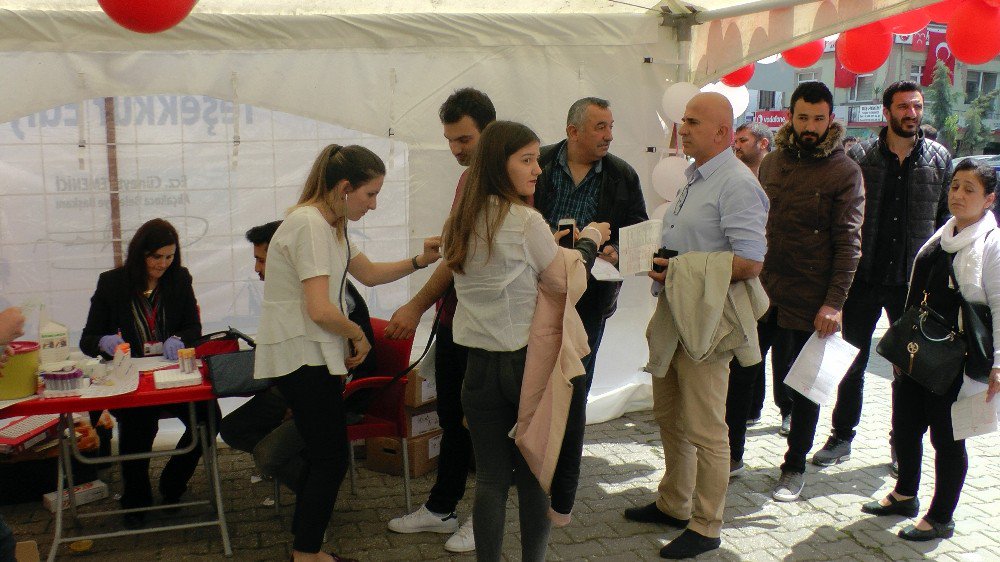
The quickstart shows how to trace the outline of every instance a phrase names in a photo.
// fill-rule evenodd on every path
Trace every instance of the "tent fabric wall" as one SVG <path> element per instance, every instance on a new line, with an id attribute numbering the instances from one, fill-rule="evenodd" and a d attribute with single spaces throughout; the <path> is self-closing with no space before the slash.
<path id="1" fill-rule="evenodd" d="M 660 156 L 646 147 L 664 147 L 663 130 L 655 114 L 663 88 L 665 67 L 644 63 L 644 58 L 676 59 L 671 30 L 658 26 L 659 20 L 651 13 L 561 14 L 451 14 L 308 16 L 249 16 L 193 13 L 183 25 L 160 36 L 138 36 L 118 28 L 99 12 L 0 11 L 0 71 L 9 78 L 0 110 L 0 124 L 63 105 L 108 96 L 193 95 L 224 99 L 238 108 L 245 105 L 307 117 L 407 145 L 408 255 L 418 252 L 421 238 L 440 232 L 460 171 L 444 142 L 437 116 L 438 105 L 456 88 L 471 85 L 486 91 L 496 103 L 500 117 L 526 122 L 548 143 L 563 139 L 566 111 L 571 102 L 588 94 L 609 98 L 616 118 L 614 153 L 629 161 L 645 180 Z M 620 306 L 617 318 L 628 319 L 606 335 L 596 386 L 618 403 L 601 409 L 612 413 L 626 407 L 648 406 L 638 371 L 645 359 L 643 327 L 652 307 L 646 283 L 637 278 L 626 283 L 635 305 Z M 0 207 L 0 245 L 9 234 L 13 219 Z M 420 287 L 429 274 L 420 271 L 407 281 L 410 295 Z M 647 200 L 651 209 L 663 202 L 645 181 Z M 237 149 L 231 166 L 246 166 L 246 154 Z"/>

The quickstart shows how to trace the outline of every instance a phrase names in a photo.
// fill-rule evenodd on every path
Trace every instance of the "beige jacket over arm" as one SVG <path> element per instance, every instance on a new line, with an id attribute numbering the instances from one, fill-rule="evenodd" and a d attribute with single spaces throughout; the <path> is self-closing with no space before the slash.
<path id="1" fill-rule="evenodd" d="M 531 325 L 521 389 L 517 424 L 514 431 L 516 444 L 542 488 L 549 494 L 563 440 L 572 393 L 571 379 L 586 373 L 581 358 L 590 353 L 585 330 L 574 306 L 587 288 L 587 273 L 583 259 L 578 251 L 560 248 L 558 255 L 541 274 L 535 310 Z"/>
<path id="2" fill-rule="evenodd" d="M 649 361 L 644 370 L 658 377 L 664 377 L 679 344 L 697 363 L 727 353 L 734 355 L 742 366 L 754 365 L 762 360 L 756 333 L 756 322 L 767 312 L 769 301 L 758 278 L 731 283 L 733 252 L 689 252 L 670 260 L 663 289 L 658 296 L 657 307 L 648 325 L 646 335 L 649 348 Z"/>

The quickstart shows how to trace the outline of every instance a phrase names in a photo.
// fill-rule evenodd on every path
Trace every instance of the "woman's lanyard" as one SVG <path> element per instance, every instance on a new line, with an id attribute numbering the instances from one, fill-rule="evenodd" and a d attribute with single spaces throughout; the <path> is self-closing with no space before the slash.
<path id="1" fill-rule="evenodd" d="M 148 329 L 149 338 L 153 339 L 157 339 L 157 322 L 160 303 L 159 295 L 156 295 L 153 300 L 152 306 L 142 312 Z"/>

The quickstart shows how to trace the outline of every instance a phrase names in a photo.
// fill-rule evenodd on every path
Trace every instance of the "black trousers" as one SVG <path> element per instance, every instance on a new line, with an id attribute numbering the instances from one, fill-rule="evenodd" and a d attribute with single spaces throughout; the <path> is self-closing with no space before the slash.
<path id="1" fill-rule="evenodd" d="M 954 437 L 951 416 L 951 406 L 955 402 L 962 383 L 963 376 L 956 377 L 956 382 L 946 395 L 935 395 L 907 376 L 898 376 L 892 382 L 892 422 L 893 438 L 898 460 L 899 475 L 895 488 L 897 494 L 905 496 L 917 496 L 921 474 L 923 438 L 926 431 L 930 429 L 930 439 L 935 451 L 935 486 L 933 498 L 926 517 L 940 524 L 949 523 L 957 506 L 968 469 L 968 459 L 964 440 L 956 441 Z"/>
<path id="2" fill-rule="evenodd" d="M 437 476 L 425 505 L 430 512 L 446 514 L 454 512 L 458 503 L 464 495 L 472 458 L 473 449 L 469 431 L 464 424 L 464 413 L 461 401 L 461 393 L 466 371 L 468 348 L 455 343 L 451 326 L 439 325 L 436 340 L 435 371 L 437 394 L 437 410 L 441 427 L 443 431 Z"/>
<path id="3" fill-rule="evenodd" d="M 305 444 L 305 465 L 300 478 L 292 527 L 294 536 L 293 549 L 305 553 L 318 553 L 322 545 L 324 532 L 328 525 L 340 487 L 349 467 L 349 446 L 343 402 L 343 377 L 330 375 L 326 366 L 305 366 L 277 379 L 279 390 L 288 402 L 297 428 Z"/>
<path id="4" fill-rule="evenodd" d="M 850 367 L 839 385 L 836 403 L 832 415 L 833 436 L 850 442 L 856 436 L 856 429 L 860 422 L 863 398 L 864 374 L 870 357 L 872 336 L 884 308 L 892 322 L 900 317 L 904 309 L 907 292 L 907 286 L 888 286 L 876 285 L 856 280 L 850 290 L 843 309 L 844 339 L 860 350 L 855 360 Z"/>
<path id="5" fill-rule="evenodd" d="M 573 390 L 567 418 L 567 424 L 551 488 L 551 506 L 554 511 L 564 514 L 571 514 L 578 486 L 586 422 L 586 407 L 593 380 L 597 353 L 601 343 L 607 319 L 605 315 L 607 308 L 596 303 L 597 299 L 589 298 L 586 292 L 576 307 L 583 323 L 591 352 L 582 359 L 585 370 L 585 374 L 572 380 Z"/>
<path id="6" fill-rule="evenodd" d="M 784 384 L 784 380 L 796 358 L 813 332 L 785 329 L 779 329 L 784 333 L 776 340 L 773 353 L 780 361 L 781 369 L 775 369 L 776 387 L 779 382 L 792 401 L 790 433 L 787 438 L 787 449 L 781 471 L 805 473 L 806 457 L 812 446 L 819 415 L 820 406 Z"/>
<path id="7" fill-rule="evenodd" d="M 174 404 L 165 406 L 117 409 L 111 411 L 118 423 L 120 454 L 126 454 L 150 452 L 157 432 L 161 413 L 166 412 L 179 419 L 185 424 L 186 428 L 176 448 L 188 447 L 195 437 L 194 428 L 190 427 L 188 404 Z M 150 458 L 121 462 L 123 488 L 121 498 L 121 505 L 125 508 L 149 507 L 153 502 L 149 471 Z M 184 493 L 202 455 L 200 444 L 186 454 L 171 456 L 164 467 L 159 480 L 159 489 L 162 497 L 172 501 Z M 199 423 L 206 424 L 210 407 L 217 419 L 221 416 L 217 401 L 196 403 L 196 418 Z M 215 439 L 215 435 L 210 435 L 209 439 Z"/>
<path id="8" fill-rule="evenodd" d="M 752 413 L 759 417 L 763 399 L 765 379 L 765 360 L 780 332 L 777 323 L 776 309 L 771 309 L 757 324 L 757 335 L 763 361 L 755 365 L 744 367 L 734 358 L 730 364 L 730 373 L 726 406 L 726 422 L 729 428 L 730 456 L 733 461 L 742 461 L 744 454 L 747 428 L 746 423 Z M 775 360 L 775 354 L 772 353 L 772 371 L 778 370 Z M 776 401 L 779 394 L 776 383 L 775 393 Z M 759 398 L 761 405 L 756 405 Z"/>

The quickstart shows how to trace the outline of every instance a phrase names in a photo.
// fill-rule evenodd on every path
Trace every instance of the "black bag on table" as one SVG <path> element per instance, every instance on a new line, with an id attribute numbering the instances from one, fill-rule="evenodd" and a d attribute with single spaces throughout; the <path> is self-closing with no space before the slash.
<path id="1" fill-rule="evenodd" d="M 226 330 L 206 335 L 199 339 L 195 347 L 197 357 L 201 358 L 203 363 L 203 372 L 208 378 L 217 397 L 241 396 L 252 395 L 267 389 L 274 383 L 274 379 L 254 379 L 255 342 L 237 329 L 231 327 Z M 245 340 L 252 349 L 239 350 L 239 339 Z"/>

